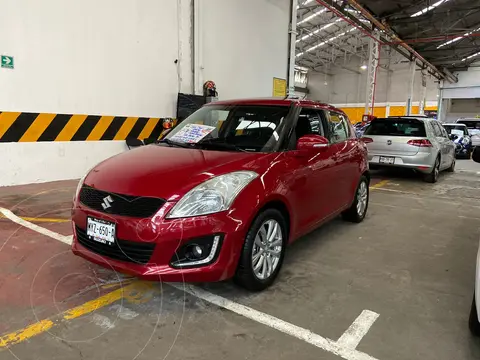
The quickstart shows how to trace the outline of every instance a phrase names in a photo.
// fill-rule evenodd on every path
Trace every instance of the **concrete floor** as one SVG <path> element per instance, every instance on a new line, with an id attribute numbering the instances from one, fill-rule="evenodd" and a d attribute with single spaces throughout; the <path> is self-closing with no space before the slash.
<path id="1" fill-rule="evenodd" d="M 479 241 L 480 209 L 480 177 L 474 168 L 452 174 L 443 174 L 437 184 L 425 184 L 418 177 L 404 172 L 376 172 L 368 217 L 362 224 L 356 225 L 336 220 L 290 246 L 280 277 L 273 287 L 260 294 L 247 293 L 229 282 L 203 285 L 203 289 L 333 340 L 339 339 L 364 309 L 380 314 L 356 349 L 371 356 L 350 359 L 437 360 L 480 359 L 480 340 L 470 337 L 467 322 L 472 296 L 475 259 Z M 105 300 L 118 287 L 116 275 L 73 256 L 66 245 L 4 219 L 0 221 L 0 335 L 0 360 L 61 359 L 224 359 L 340 359 L 340 357 L 289 335 L 185 293 L 167 284 L 131 282 L 126 287 L 127 296 L 101 304 L 90 302 L 100 297 Z M 72 181 L 21 187 L 0 189 L 0 207 L 8 208 L 23 217 L 68 218 L 70 201 L 76 184 Z M 53 319 L 54 326 L 33 336 L 13 332 L 45 319 Z M 69 222 L 37 222 L 37 224 L 64 235 L 71 234 Z M 16 335 L 17 344 L 2 348 L 2 341 L 12 341 Z M 67 319 L 66 312 L 79 314 L 73 319 Z"/>

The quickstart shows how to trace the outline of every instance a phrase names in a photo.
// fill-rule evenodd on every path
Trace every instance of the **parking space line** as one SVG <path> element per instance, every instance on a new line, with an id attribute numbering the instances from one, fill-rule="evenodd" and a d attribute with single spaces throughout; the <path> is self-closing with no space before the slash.
<path id="1" fill-rule="evenodd" d="M 356 346 L 367 333 L 374 321 L 378 318 L 379 314 L 367 310 L 362 313 L 340 338 L 336 341 L 323 337 L 311 331 L 254 309 L 209 292 L 196 286 L 187 286 L 183 284 L 169 284 L 179 290 L 183 291 L 215 305 L 233 312 L 254 321 L 306 342 L 323 350 L 341 357 L 346 360 L 378 360 L 363 352 L 356 350 Z M 125 291 L 139 283 L 134 283 L 104 296 L 105 300 L 100 298 L 64 313 L 61 320 L 73 319 L 86 314 L 120 299 Z M 71 243 L 71 236 L 64 236 L 31 223 L 20 218 L 7 209 L 0 208 L 0 212 L 13 221 L 52 238 L 65 243 Z M 22 336 L 20 341 L 15 341 L 20 337 L 10 334 L 0 337 L 0 348 L 20 342 L 29 337 L 36 336 L 43 327 L 34 327 L 38 332 L 27 330 L 36 324 L 20 331 Z M 139 296 L 139 292 L 136 288 L 131 295 L 133 301 Z M 46 332 L 51 327 L 46 326 Z M 122 295 L 118 297 L 120 292 Z"/>
<path id="2" fill-rule="evenodd" d="M 206 291 L 196 286 L 186 286 L 182 284 L 169 284 L 176 288 L 222 308 L 229 310 L 237 314 L 296 338 L 304 341 L 323 350 L 334 354 L 348 360 L 376 360 L 374 357 L 350 347 L 352 345 L 356 346 L 367 332 L 373 322 L 368 326 L 369 321 L 375 316 L 375 320 L 379 315 L 373 312 L 367 312 L 369 320 L 365 320 L 366 316 L 359 315 L 361 323 L 358 332 L 353 332 L 349 335 L 342 335 L 341 339 L 347 339 L 349 347 L 342 343 L 321 336 L 310 331 L 275 317 Z"/>
<path id="3" fill-rule="evenodd" d="M 364 310 L 360 315 L 354 322 L 338 340 L 336 343 L 347 348 L 354 349 L 356 348 L 362 339 L 379 316 L 379 314 L 368 310 Z"/>
<path id="4" fill-rule="evenodd" d="M 21 219 L 32 222 L 38 222 L 43 223 L 41 222 L 60 223 L 64 223 L 72 221 L 70 219 L 52 218 L 43 218 L 31 217 L 27 217 L 19 216 Z M 6 218 L 4 215 L 0 214 L 0 218 Z"/>
<path id="5" fill-rule="evenodd" d="M 46 319 L 39 321 L 20 330 L 1 336 L 0 337 L 0 349 L 8 347 L 17 344 L 46 332 L 52 328 L 61 324 L 68 320 L 71 320 L 86 315 L 120 300 L 125 300 L 131 303 L 142 303 L 151 299 L 147 295 L 148 291 L 154 288 L 154 284 L 145 283 L 138 280 L 131 284 L 113 291 L 77 307 L 66 311 L 50 319 Z"/>
<path id="6" fill-rule="evenodd" d="M 72 236 L 65 236 L 58 233 L 54 232 L 25 220 L 19 217 L 9 210 L 4 208 L 0 208 L 0 213 L 10 220 L 18 224 L 37 232 L 41 234 L 62 242 L 66 244 L 71 245 L 72 241 Z"/>
<path id="7" fill-rule="evenodd" d="M 377 183 L 377 184 L 370 186 L 370 189 L 373 190 L 381 188 L 388 184 L 390 180 L 382 180 Z"/>

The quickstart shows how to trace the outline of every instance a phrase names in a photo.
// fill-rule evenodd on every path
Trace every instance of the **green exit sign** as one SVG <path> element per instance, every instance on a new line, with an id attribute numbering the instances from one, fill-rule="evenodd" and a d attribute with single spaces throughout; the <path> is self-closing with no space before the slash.
<path id="1" fill-rule="evenodd" d="M 1 68 L 14 69 L 14 57 L 10 56 L 2 55 L 1 54 L 0 61 Z"/>

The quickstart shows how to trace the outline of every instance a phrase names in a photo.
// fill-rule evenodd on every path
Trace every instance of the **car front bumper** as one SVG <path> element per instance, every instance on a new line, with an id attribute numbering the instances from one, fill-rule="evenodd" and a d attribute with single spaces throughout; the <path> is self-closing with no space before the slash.
<path id="1" fill-rule="evenodd" d="M 430 173 L 435 163 L 436 158 L 433 154 L 429 153 L 424 153 L 420 152 L 414 155 L 397 155 L 374 153 L 369 152 L 368 157 L 370 166 L 378 166 L 406 168 L 414 169 L 424 173 Z M 380 163 L 380 157 L 394 157 L 395 159 L 394 163 L 390 164 Z"/>
<path id="2" fill-rule="evenodd" d="M 235 273 L 245 236 L 245 222 L 226 212 L 205 216 L 182 219 L 167 220 L 163 218 L 174 205 L 168 202 L 155 217 L 145 219 L 131 218 L 110 215 L 92 210 L 79 204 L 72 210 L 73 231 L 74 235 L 72 246 L 73 253 L 108 269 L 135 276 L 141 279 L 172 282 L 210 282 L 221 281 L 232 277 Z M 116 223 L 116 238 L 126 240 L 131 244 L 144 243 L 154 244 L 153 252 L 148 263 L 144 264 L 129 260 L 125 261 L 109 257 L 108 252 L 108 244 L 103 255 L 84 246 L 79 240 L 76 227 L 86 232 L 87 216 Z M 213 236 L 221 233 L 222 239 L 217 250 L 217 255 L 212 263 L 202 266 L 178 268 L 172 266 L 171 262 L 177 252 L 184 244 L 203 237 Z"/>

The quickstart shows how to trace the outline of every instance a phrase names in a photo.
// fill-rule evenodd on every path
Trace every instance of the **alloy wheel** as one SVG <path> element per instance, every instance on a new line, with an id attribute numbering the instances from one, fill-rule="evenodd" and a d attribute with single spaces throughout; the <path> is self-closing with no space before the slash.
<path id="1" fill-rule="evenodd" d="M 367 207 L 368 201 L 368 190 L 367 185 L 365 181 L 362 181 L 357 191 L 357 214 L 361 217 L 362 217 Z"/>
<path id="2" fill-rule="evenodd" d="M 276 220 L 271 219 L 264 222 L 256 234 L 252 254 L 252 264 L 253 272 L 258 279 L 265 280 L 269 278 L 276 270 L 279 264 L 283 249 L 283 238 L 281 226 Z"/>

